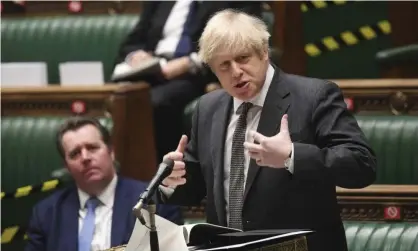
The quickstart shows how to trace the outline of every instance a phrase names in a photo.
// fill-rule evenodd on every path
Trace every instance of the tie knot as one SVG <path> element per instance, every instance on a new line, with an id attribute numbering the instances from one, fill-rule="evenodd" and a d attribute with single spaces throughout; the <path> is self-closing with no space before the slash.
<path id="1" fill-rule="evenodd" d="M 237 111 L 242 115 L 246 115 L 251 107 L 253 106 L 253 104 L 249 102 L 245 102 L 241 104 Z"/>
<path id="2" fill-rule="evenodd" d="M 99 205 L 100 201 L 95 197 L 93 197 L 89 198 L 86 202 L 86 205 L 85 206 L 89 211 L 91 210 L 95 210 L 95 208 Z"/>

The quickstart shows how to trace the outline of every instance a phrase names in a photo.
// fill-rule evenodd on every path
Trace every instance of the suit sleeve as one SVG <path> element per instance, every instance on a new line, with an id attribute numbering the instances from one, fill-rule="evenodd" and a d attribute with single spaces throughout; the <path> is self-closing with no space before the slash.
<path id="1" fill-rule="evenodd" d="M 337 85 L 333 83 L 327 83 L 318 93 L 318 98 L 316 104 L 314 104 L 312 118 L 311 122 L 315 130 L 315 145 L 294 142 L 294 178 L 322 182 L 326 182 L 326 179 L 332 179 L 335 183 L 335 185 L 346 188 L 363 188 L 373 183 L 376 176 L 376 158 L 374 153 L 367 143 L 365 137 L 356 120 L 346 108 L 342 93 Z"/>
<path id="2" fill-rule="evenodd" d="M 133 29 L 128 35 L 122 43 L 117 56 L 116 64 L 123 62 L 128 54 L 134 51 L 144 49 L 145 47 L 147 31 L 150 22 L 157 3 L 152 1 L 145 1 L 141 4 L 143 4 L 143 9 L 140 16 L 139 20 Z"/>
<path id="3" fill-rule="evenodd" d="M 25 251 L 42 251 L 46 249 L 46 237 L 45 232 L 42 228 L 40 213 L 39 214 L 39 209 L 36 205 L 33 210 L 32 216 L 30 220 L 28 229 L 27 230 L 28 241 L 25 248 Z"/>
<path id="4" fill-rule="evenodd" d="M 193 116 L 192 123 L 192 127 L 190 139 L 185 151 L 184 157 L 184 161 L 186 165 L 186 184 L 176 187 L 174 192 L 167 201 L 167 203 L 180 205 L 187 206 L 198 206 L 202 200 L 206 195 L 206 185 L 198 159 L 197 155 L 197 145 L 198 137 L 199 121 L 200 99 L 196 107 L 195 112 Z"/>

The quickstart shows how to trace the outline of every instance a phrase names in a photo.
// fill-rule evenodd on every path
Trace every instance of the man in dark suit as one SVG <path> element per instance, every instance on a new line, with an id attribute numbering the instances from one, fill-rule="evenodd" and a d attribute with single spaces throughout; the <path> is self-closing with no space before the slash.
<path id="1" fill-rule="evenodd" d="M 75 185 L 56 192 L 36 205 L 33 210 L 33 214 L 27 232 L 29 239 L 25 250 L 30 251 L 78 251 L 103 250 L 117 246 L 127 244 L 135 224 L 135 218 L 132 211 L 140 195 L 147 188 L 145 183 L 119 176 L 115 173 L 114 162 L 114 154 L 111 144 L 111 139 L 108 130 L 95 119 L 83 118 L 71 118 L 63 124 L 58 133 L 57 140 L 58 149 L 64 159 L 69 172 L 75 181 Z M 183 224 L 180 210 L 177 206 L 158 205 L 157 214 L 178 224 Z"/>
<path id="2" fill-rule="evenodd" d="M 186 135 L 182 137 L 176 151 L 168 153 L 165 157 L 175 160 L 174 170 L 160 187 L 162 198 L 171 203 L 186 205 L 198 205 L 205 196 L 208 222 L 246 230 L 263 229 L 310 229 L 316 232 L 307 237 L 309 251 L 347 251 L 345 234 L 336 197 L 336 186 L 348 188 L 363 188 L 374 182 L 375 178 L 376 159 L 355 119 L 346 108 L 341 91 L 336 84 L 329 81 L 287 74 L 269 62 L 268 54 L 268 40 L 270 36 L 264 23 L 260 19 L 227 9 L 215 15 L 208 23 L 200 39 L 200 57 L 209 65 L 220 81 L 223 89 L 206 94 L 199 101 L 193 118 L 191 137 L 188 143 Z"/>
<path id="3" fill-rule="evenodd" d="M 215 12 L 227 8 L 236 8 L 257 16 L 261 16 L 261 3 L 244 1 L 208 1 L 180 0 L 178 1 L 144 1 L 140 20 L 121 45 L 115 69 L 115 73 L 120 69 L 140 64 L 155 56 L 162 58 L 160 62 L 162 70 L 162 76 L 158 75 L 147 76 L 142 79 L 151 84 L 151 99 L 154 110 L 154 120 L 158 159 L 161 160 L 163 155 L 174 148 L 183 130 L 181 116 L 185 106 L 197 97 L 203 94 L 205 85 L 216 80 L 213 75 L 202 63 L 197 56 L 197 41 L 201 34 L 207 21 Z"/>

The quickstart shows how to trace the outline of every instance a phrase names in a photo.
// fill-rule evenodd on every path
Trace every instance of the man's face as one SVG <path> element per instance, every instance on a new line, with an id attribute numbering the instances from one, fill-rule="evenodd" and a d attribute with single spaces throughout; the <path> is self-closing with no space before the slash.
<path id="1" fill-rule="evenodd" d="M 239 52 L 234 54 L 225 50 L 218 53 L 215 56 L 209 63 L 210 67 L 217 77 L 224 89 L 232 96 L 244 101 L 247 101 L 257 95 L 257 94 L 261 89 L 264 83 L 269 61 L 267 49 L 260 55 L 253 50 Z"/>
<path id="2" fill-rule="evenodd" d="M 115 173 L 113 165 L 114 155 L 113 151 L 103 142 L 100 132 L 94 125 L 85 125 L 74 131 L 67 131 L 62 137 L 62 144 L 64 151 L 66 164 L 69 171 L 78 185 L 82 188 L 99 187 L 111 181 Z"/>

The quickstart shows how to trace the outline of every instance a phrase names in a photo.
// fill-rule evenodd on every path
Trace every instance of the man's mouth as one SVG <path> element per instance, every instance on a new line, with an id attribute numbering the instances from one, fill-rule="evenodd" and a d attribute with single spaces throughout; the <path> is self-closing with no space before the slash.
<path id="1" fill-rule="evenodd" d="M 237 88 L 242 88 L 248 84 L 248 81 L 243 81 L 241 82 L 234 86 Z"/>

